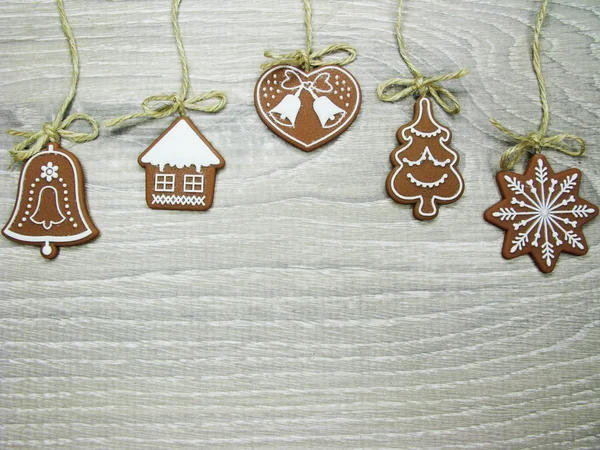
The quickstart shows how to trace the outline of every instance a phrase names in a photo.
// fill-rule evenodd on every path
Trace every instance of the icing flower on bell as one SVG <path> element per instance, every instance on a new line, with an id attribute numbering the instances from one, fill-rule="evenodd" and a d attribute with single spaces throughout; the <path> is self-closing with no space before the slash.
<path id="1" fill-rule="evenodd" d="M 45 178 L 47 182 L 51 182 L 54 179 L 58 178 L 58 171 L 59 167 L 54 165 L 51 161 L 46 164 L 48 165 L 43 165 L 41 168 L 41 173 L 40 178 Z"/>

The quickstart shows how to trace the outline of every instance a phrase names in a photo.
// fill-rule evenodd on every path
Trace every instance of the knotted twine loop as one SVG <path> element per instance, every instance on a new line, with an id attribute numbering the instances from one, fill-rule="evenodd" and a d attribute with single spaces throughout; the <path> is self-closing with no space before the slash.
<path id="1" fill-rule="evenodd" d="M 582 156 L 586 149 L 585 141 L 580 137 L 570 134 L 559 134 L 552 136 L 546 136 L 549 123 L 549 108 L 547 97 L 545 81 L 541 68 L 540 49 L 539 50 L 541 30 L 548 8 L 548 0 L 543 0 L 537 16 L 532 47 L 532 59 L 534 71 L 537 79 L 542 109 L 542 120 L 538 131 L 524 135 L 513 132 L 502 125 L 494 118 L 489 119 L 492 124 L 511 139 L 517 141 L 517 144 L 505 151 L 501 158 L 500 165 L 503 170 L 511 170 L 519 160 L 528 153 L 539 154 L 544 148 L 555 150 L 574 157 Z"/>
<path id="2" fill-rule="evenodd" d="M 17 144 L 9 151 L 15 163 L 21 162 L 25 161 L 42 150 L 50 142 L 60 143 L 62 138 L 77 143 L 84 143 L 96 139 L 99 134 L 99 124 L 89 115 L 82 113 L 70 115 L 56 126 L 52 123 L 44 123 L 41 130 L 36 132 L 12 130 L 7 131 L 9 135 L 25 138 L 24 140 Z M 80 120 L 86 122 L 91 127 L 91 132 L 75 132 L 68 129 L 74 122 Z"/>
<path id="3" fill-rule="evenodd" d="M 398 12 L 396 24 L 396 34 L 399 53 L 414 78 L 394 78 L 383 82 L 378 86 L 377 91 L 378 96 L 382 101 L 389 102 L 395 102 L 413 95 L 423 96 L 427 95 L 431 95 L 440 106 L 449 114 L 458 114 L 460 111 L 460 106 L 457 100 L 449 90 L 441 86 L 441 82 L 462 78 L 469 73 L 465 68 L 452 73 L 430 77 L 425 77 L 411 61 L 406 50 L 404 39 L 402 35 L 402 18 L 403 0 L 398 0 Z"/>
<path id="4" fill-rule="evenodd" d="M 7 133 L 13 136 L 25 138 L 9 151 L 14 163 L 24 162 L 42 150 L 50 141 L 60 144 L 62 139 L 77 143 L 83 143 L 96 139 L 99 134 L 99 125 L 90 115 L 82 113 L 72 114 L 65 118 L 66 113 L 72 102 L 76 93 L 80 71 L 79 56 L 74 35 L 69 23 L 65 12 L 63 0 L 56 0 L 62 28 L 68 42 L 72 66 L 72 80 L 69 93 L 55 117 L 53 122 L 44 123 L 40 131 L 30 131 L 8 130 Z M 68 130 L 75 121 L 84 121 L 91 127 L 91 132 L 76 132 Z"/>
<path id="5" fill-rule="evenodd" d="M 227 97 L 225 93 L 220 91 L 211 91 L 203 93 L 194 97 L 188 97 L 190 86 L 189 65 L 183 44 L 178 19 L 179 11 L 181 0 L 173 0 L 171 14 L 171 19 L 182 69 L 182 84 L 180 93 L 155 95 L 147 98 L 142 102 L 142 111 L 137 113 L 122 116 L 106 122 L 106 126 L 110 127 L 118 125 L 131 119 L 140 118 L 146 118 L 159 119 L 167 117 L 177 113 L 181 116 L 186 116 L 188 110 L 215 113 L 220 111 L 227 105 Z M 217 98 L 217 101 L 202 106 L 200 103 Z"/>
<path id="6" fill-rule="evenodd" d="M 357 54 L 357 50 L 353 47 L 347 44 L 332 44 L 317 51 L 313 51 L 312 11 L 311 0 L 303 0 L 305 16 L 306 42 L 306 48 L 298 50 L 294 52 L 285 54 L 277 54 L 269 50 L 265 51 L 264 56 L 273 60 L 260 65 L 262 70 L 267 70 L 278 65 L 290 65 L 296 67 L 303 67 L 305 72 L 310 72 L 313 68 L 325 65 L 336 65 L 343 66 L 352 63 L 356 58 Z M 327 61 L 322 60 L 324 57 L 336 53 L 347 53 L 346 57 L 335 60 Z"/>
<path id="7" fill-rule="evenodd" d="M 109 121 L 105 124 L 110 127 L 114 126 L 131 119 L 145 117 L 155 119 L 165 118 L 178 112 L 182 116 L 187 116 L 187 110 L 215 113 L 223 109 L 227 103 L 227 98 L 224 92 L 216 91 L 210 91 L 195 97 L 189 98 L 183 98 L 178 94 L 168 94 L 151 96 L 145 99 L 142 103 L 142 112 L 126 115 Z M 198 103 L 217 98 L 217 102 L 204 105 Z"/>
<path id="8" fill-rule="evenodd" d="M 502 132 L 518 143 L 504 152 L 501 158 L 500 165 L 503 170 L 511 170 L 526 153 L 540 154 L 544 148 L 559 151 L 570 156 L 577 157 L 581 156 L 585 153 L 586 147 L 585 141 L 580 137 L 570 134 L 560 134 L 552 136 L 546 136 L 539 131 L 530 133 L 527 135 L 518 134 L 511 131 L 492 118 L 491 123 Z M 572 146 L 578 145 L 579 148 L 574 149 L 565 144 L 565 142 L 570 142 Z"/>

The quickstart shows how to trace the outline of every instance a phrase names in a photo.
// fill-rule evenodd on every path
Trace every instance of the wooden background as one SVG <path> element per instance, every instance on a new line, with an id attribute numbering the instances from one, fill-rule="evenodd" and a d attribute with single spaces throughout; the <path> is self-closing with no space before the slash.
<path id="1" fill-rule="evenodd" d="M 97 141 L 71 147 L 85 167 L 89 209 L 102 234 L 92 244 L 64 249 L 54 262 L 43 261 L 37 249 L 0 239 L 0 448 L 154 449 L 175 448 L 245 449 L 438 448 L 598 448 L 600 444 L 600 285 L 600 220 L 584 228 L 591 250 L 586 257 L 561 256 L 553 275 L 542 275 L 527 256 L 509 262 L 500 257 L 503 232 L 483 221 L 482 212 L 500 198 L 494 179 L 502 151 L 509 145 L 487 120 L 492 115 L 514 131 L 527 132 L 537 128 L 541 110 L 528 52 L 538 0 L 411 0 L 406 2 L 406 41 L 417 65 L 429 75 L 468 67 L 468 78 L 447 83 L 460 100 L 464 113 L 452 118 L 437 109 L 440 121 L 452 128 L 466 184 L 465 196 L 429 224 L 413 220 L 410 208 L 392 203 L 384 189 L 397 128 L 412 117 L 413 101 L 384 105 L 374 94 L 379 81 L 407 74 L 394 40 L 395 0 L 314 0 L 315 46 L 345 41 L 359 48 L 359 59 L 348 67 L 363 86 L 364 102 L 360 116 L 347 133 L 326 147 L 307 155 L 276 138 L 255 115 L 253 93 L 265 50 L 294 51 L 304 43 L 300 0 L 184 0 L 180 19 L 196 93 L 218 88 L 229 93 L 230 105 L 218 115 L 192 114 L 194 120 L 228 162 L 218 175 L 215 205 L 208 213 L 159 212 L 144 206 L 144 173 L 135 159 L 172 121 L 167 119 L 134 123 L 117 131 L 104 130 Z M 85 111 L 101 121 L 137 110 L 144 97 L 179 90 L 180 71 L 169 19 L 169 0 L 68 0 L 66 6 L 81 52 L 82 77 L 73 112 Z M 576 165 L 584 173 L 581 196 L 600 205 L 600 5 L 597 0 L 552 0 L 541 46 L 552 111 L 551 131 L 576 133 L 587 139 L 589 152 L 580 160 L 549 152 L 549 160 L 557 172 Z M 37 129 L 55 113 L 69 86 L 69 59 L 54 0 L 0 0 L 0 128 Z M 10 170 L 7 151 L 0 157 L 0 218 L 10 218 L 20 170 Z M 0 147 L 7 150 L 16 140 L 2 133 Z"/>

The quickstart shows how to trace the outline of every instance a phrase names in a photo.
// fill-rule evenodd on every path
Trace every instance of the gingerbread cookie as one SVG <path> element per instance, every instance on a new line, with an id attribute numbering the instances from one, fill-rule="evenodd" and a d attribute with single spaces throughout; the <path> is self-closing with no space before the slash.
<path id="1" fill-rule="evenodd" d="M 586 254 L 588 247 L 581 227 L 598 215 L 598 208 L 594 205 L 578 196 L 581 172 L 575 168 L 555 174 L 543 155 L 536 155 L 531 158 L 527 171 L 522 175 L 509 171 L 503 171 L 497 174 L 497 180 L 503 199 L 485 212 L 484 216 L 487 221 L 506 231 L 502 253 L 504 258 L 510 259 L 529 254 L 541 271 L 545 273 L 552 272 L 557 262 L 560 252 L 564 252 L 579 256 Z"/>
<path id="2" fill-rule="evenodd" d="M 44 151 L 38 153 L 29 159 L 23 167 L 20 179 L 17 198 L 12 216 L 2 232 L 8 238 L 19 243 L 41 247 L 41 253 L 44 258 L 53 259 L 58 255 L 60 246 L 71 246 L 85 243 L 97 237 L 99 233 L 90 216 L 86 206 L 83 171 L 78 159 L 71 153 L 61 148 L 55 143 L 50 143 Z"/>
<path id="3" fill-rule="evenodd" d="M 188 210 L 204 211 L 210 208 L 213 202 L 217 169 L 223 168 L 225 164 L 224 159 L 206 138 L 202 134 L 188 117 L 179 117 L 138 157 L 138 162 L 146 171 L 146 201 L 148 206 L 153 209 Z"/>
<path id="4" fill-rule="evenodd" d="M 255 105 L 260 118 L 275 134 L 303 151 L 309 152 L 340 136 L 353 122 L 359 113 L 362 97 L 358 82 L 347 70 L 335 65 L 323 66 L 307 73 L 300 69 L 289 65 L 281 65 L 272 68 L 264 73 L 258 81 L 255 90 Z"/>
<path id="5" fill-rule="evenodd" d="M 449 146 L 451 139 L 451 133 L 449 129 L 439 124 L 433 116 L 430 100 L 426 97 L 422 97 L 415 103 L 415 111 L 413 120 L 399 129 L 397 133 L 398 140 L 402 145 L 391 154 L 391 162 L 395 167 L 388 177 L 386 185 L 389 196 L 395 201 L 402 204 L 414 204 L 413 213 L 418 220 L 429 220 L 435 218 L 438 214 L 438 204 L 447 204 L 455 202 L 462 196 L 464 189 L 464 183 L 461 175 L 456 167 L 459 161 L 459 155 Z"/>

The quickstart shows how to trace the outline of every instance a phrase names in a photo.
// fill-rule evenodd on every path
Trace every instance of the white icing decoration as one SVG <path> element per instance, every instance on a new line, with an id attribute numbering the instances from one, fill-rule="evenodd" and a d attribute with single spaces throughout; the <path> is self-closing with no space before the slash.
<path id="1" fill-rule="evenodd" d="M 345 114 L 341 121 L 332 125 L 323 126 L 323 121 L 321 121 L 323 128 L 334 128 L 331 132 L 321 137 L 309 142 L 303 141 L 291 135 L 287 132 L 286 128 L 293 128 L 293 125 L 284 123 L 278 120 L 280 118 L 277 109 L 278 105 L 274 109 L 269 111 L 265 110 L 263 104 L 260 99 L 260 92 L 257 92 L 255 100 L 262 117 L 266 119 L 283 135 L 289 140 L 298 144 L 305 148 L 309 148 L 329 139 L 334 135 L 339 128 L 354 119 L 360 105 L 361 100 L 360 89 L 357 83 L 347 71 L 340 67 L 333 67 L 329 66 L 313 70 L 310 74 L 311 78 L 323 72 L 327 73 L 338 72 L 346 75 L 349 79 L 349 83 L 352 83 L 357 93 L 355 102 L 352 111 L 348 111 L 342 110 Z M 288 69 L 297 74 L 301 74 L 304 77 L 308 76 L 305 72 L 293 66 L 276 66 L 265 72 L 258 82 L 261 86 L 265 79 L 268 79 L 274 71 L 278 71 L 282 69 Z M 311 89 L 306 89 L 312 86 L 312 82 L 308 84 L 303 84 L 303 88 L 314 94 Z M 285 89 L 286 82 L 284 79 L 279 86 L 283 89 Z M 339 74 L 335 74 L 335 79 L 339 79 Z M 278 116 L 273 116 L 273 112 L 278 113 Z M 330 120 L 331 114 L 325 122 L 326 123 Z M 329 93 L 333 92 L 333 86 Z M 315 94 L 313 98 L 317 99 Z"/>
<path id="2" fill-rule="evenodd" d="M 450 202 L 459 198 L 463 190 L 463 182 L 462 178 L 454 166 L 458 159 L 458 154 L 446 144 L 450 138 L 450 130 L 438 123 L 433 117 L 431 113 L 431 101 L 426 97 L 420 99 L 421 104 L 420 113 L 414 124 L 418 123 L 421 119 L 423 110 L 426 110 L 432 123 L 439 128 L 433 133 L 419 133 L 412 127 L 408 127 L 403 131 L 402 136 L 406 144 L 395 152 L 394 158 L 398 166 L 394 169 L 390 184 L 392 191 L 398 198 L 409 201 L 416 200 L 420 200 L 418 208 L 420 215 L 424 217 L 432 217 L 438 214 L 438 206 L 435 202 L 441 200 Z M 406 133 L 410 130 L 419 136 L 432 137 L 442 133 L 444 134 L 439 139 L 439 144 L 454 157 L 452 160 L 449 168 L 456 178 L 459 184 L 457 189 L 454 194 L 448 197 L 437 195 L 431 196 L 430 203 L 432 212 L 426 212 L 422 209 L 425 205 L 425 199 L 423 195 L 408 196 L 400 193 L 395 186 L 395 180 L 402 172 L 405 162 L 399 155 L 412 145 L 414 140 L 412 133 Z"/>
<path id="3" fill-rule="evenodd" d="M 78 189 L 74 189 L 75 200 L 77 207 L 79 216 L 82 221 L 83 231 L 75 235 L 63 236 L 53 236 L 47 235 L 37 236 L 25 235 L 16 232 L 10 229 L 18 219 L 17 215 L 23 200 L 21 193 L 24 192 L 24 176 L 21 176 L 19 184 L 19 193 L 13 213 L 13 215 L 4 228 L 3 233 L 8 236 L 23 242 L 36 243 L 57 243 L 74 242 L 85 238 L 91 235 L 92 231 L 86 221 L 81 206 Z M 77 187 L 80 181 L 75 164 L 71 157 L 59 150 L 54 150 L 53 144 L 48 144 L 48 151 L 65 157 L 69 164 L 74 177 L 74 185 Z M 22 170 L 25 175 L 30 165 L 35 162 L 37 158 L 43 158 L 47 156 L 47 152 L 42 151 L 30 158 L 26 163 Z M 35 192 L 30 191 L 31 195 Z M 70 211 L 66 213 L 70 215 Z"/>
<path id="4" fill-rule="evenodd" d="M 205 202 L 206 196 L 194 196 L 176 195 L 152 194 L 152 204 L 166 205 L 199 206 L 205 206 Z"/>
<path id="5" fill-rule="evenodd" d="M 200 137 L 191 127 L 186 120 L 179 120 L 175 126 L 166 134 L 146 153 L 141 158 L 141 162 L 158 166 L 162 172 L 167 164 L 178 169 L 194 166 L 199 173 L 203 167 L 218 166 L 222 164 L 221 160 Z"/>
<path id="6" fill-rule="evenodd" d="M 411 182 L 412 183 L 420 187 L 429 188 L 437 187 L 444 183 L 448 176 L 447 174 L 443 174 L 443 176 L 438 180 L 434 182 L 423 182 L 417 179 L 410 173 L 408 173 L 407 176 Z"/>
<path id="7" fill-rule="evenodd" d="M 403 157 L 403 162 L 407 163 L 411 167 L 416 165 L 420 166 L 425 160 L 429 160 L 431 162 L 437 167 L 444 167 L 452 162 L 450 159 L 443 161 L 436 160 L 433 156 L 428 146 L 426 146 L 419 160 L 413 161 Z"/>
<path id="8" fill-rule="evenodd" d="M 541 242 L 542 256 L 547 266 L 551 267 L 556 256 L 555 251 L 555 245 L 559 246 L 566 242 L 574 248 L 584 250 L 583 238 L 570 228 L 575 228 L 579 226 L 579 219 L 586 218 L 595 213 L 595 209 L 587 205 L 570 205 L 577 202 L 575 196 L 570 193 L 577 188 L 578 173 L 568 176 L 559 184 L 558 180 L 549 177 L 549 171 L 542 158 L 537 160 L 534 179 L 529 179 L 524 184 L 516 178 L 507 174 L 503 177 L 507 182 L 507 187 L 514 194 L 510 199 L 510 203 L 528 211 L 518 211 L 513 207 L 501 208 L 491 215 L 503 221 L 517 221 L 513 223 L 514 230 L 522 230 L 512 242 L 510 253 L 515 253 L 522 250 L 530 241 L 532 246 L 538 248 Z"/>

